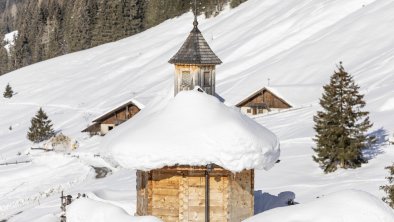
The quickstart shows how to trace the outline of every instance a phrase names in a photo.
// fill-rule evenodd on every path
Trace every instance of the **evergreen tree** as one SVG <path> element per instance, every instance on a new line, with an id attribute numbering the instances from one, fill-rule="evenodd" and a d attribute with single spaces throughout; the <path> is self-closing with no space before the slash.
<path id="1" fill-rule="evenodd" d="M 389 184 L 384 186 L 381 186 L 380 189 L 386 192 L 387 196 L 382 198 L 390 207 L 394 208 L 394 164 L 391 166 L 389 166 L 385 168 L 385 169 L 389 170 L 390 174 L 386 179 L 389 181 Z"/>
<path id="2" fill-rule="evenodd" d="M 31 141 L 35 143 L 38 143 L 46 140 L 53 136 L 55 134 L 53 129 L 52 128 L 52 124 L 46 113 L 40 108 L 35 117 L 32 118 L 31 122 L 31 126 L 27 134 L 27 138 Z"/>
<path id="3" fill-rule="evenodd" d="M 3 94 L 4 98 L 10 98 L 12 97 L 14 93 L 12 89 L 12 88 L 9 83 L 6 85 L 6 86 L 5 90 Z"/>
<path id="4" fill-rule="evenodd" d="M 316 136 L 314 139 L 317 144 L 313 150 L 317 153 L 313 157 L 314 161 L 320 164 L 326 173 L 335 171 L 338 167 L 343 168 L 356 168 L 367 161 L 363 159 L 362 150 L 368 146 L 372 142 L 373 138 L 366 135 L 365 134 L 372 125 L 369 120 L 368 112 L 361 110 L 365 105 L 364 96 L 359 93 L 359 86 L 355 84 L 352 76 L 346 72 L 341 62 L 337 69 L 331 77 L 329 84 L 324 86 L 324 92 L 320 101 L 323 111 L 319 111 L 314 117 Z"/>

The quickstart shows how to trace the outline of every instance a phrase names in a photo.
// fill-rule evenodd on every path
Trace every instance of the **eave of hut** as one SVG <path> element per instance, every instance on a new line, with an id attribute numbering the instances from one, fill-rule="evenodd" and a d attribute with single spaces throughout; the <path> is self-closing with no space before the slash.
<path id="1" fill-rule="evenodd" d="M 133 105 L 140 109 L 144 108 L 142 107 L 144 106 L 134 100 L 130 101 L 126 103 L 124 103 L 121 105 L 117 106 L 111 110 L 106 112 L 102 115 L 93 120 L 92 122 L 97 123 L 99 123 L 113 115 L 113 114 L 122 110 L 126 107 L 129 106 Z"/>

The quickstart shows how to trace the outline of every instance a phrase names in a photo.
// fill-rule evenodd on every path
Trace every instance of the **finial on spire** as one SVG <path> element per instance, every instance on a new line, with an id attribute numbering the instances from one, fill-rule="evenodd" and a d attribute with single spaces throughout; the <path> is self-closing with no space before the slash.
<path id="1" fill-rule="evenodd" d="M 197 28 L 198 24 L 197 17 L 197 0 L 194 0 L 194 23 L 193 21 L 194 28 Z"/>

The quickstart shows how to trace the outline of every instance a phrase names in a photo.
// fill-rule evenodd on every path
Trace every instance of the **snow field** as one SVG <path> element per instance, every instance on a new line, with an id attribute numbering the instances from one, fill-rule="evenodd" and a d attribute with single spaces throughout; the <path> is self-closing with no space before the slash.
<path id="1" fill-rule="evenodd" d="M 250 0 L 235 9 L 226 11 L 214 18 L 207 19 L 199 18 L 200 28 L 211 47 L 224 63 L 217 67 L 217 92 L 226 100 L 226 104 L 232 105 L 259 89 L 268 85 L 296 108 L 304 108 L 260 117 L 255 120 L 276 134 L 281 142 L 281 162 L 268 171 L 256 171 L 255 185 L 257 201 L 276 200 L 281 204 L 283 194 L 294 196 L 300 207 L 313 200 L 341 190 L 356 189 L 369 192 L 380 199 L 384 194 L 378 187 L 387 183 L 384 167 L 390 165 L 394 159 L 394 147 L 385 141 L 394 131 L 394 89 L 394 41 L 392 41 L 394 21 L 394 2 L 386 0 L 351 0 L 345 1 L 333 0 L 308 0 L 272 1 Z M 130 38 L 32 65 L 0 77 L 0 90 L 9 82 L 17 94 L 11 99 L 0 98 L 0 161 L 19 159 L 18 153 L 26 154 L 31 145 L 25 136 L 31 120 L 41 105 L 53 121 L 55 129 L 79 141 L 81 146 L 77 152 L 90 157 L 97 153 L 106 154 L 100 147 L 102 138 L 91 138 L 79 132 L 97 116 L 119 104 L 134 98 L 144 105 L 170 99 L 173 94 L 173 67 L 166 62 L 178 50 L 192 27 L 193 15 L 188 13 Z M 134 171 L 118 170 L 107 178 L 96 180 L 91 177 L 85 180 L 80 179 L 91 171 L 90 164 L 107 165 L 101 162 L 97 164 L 92 157 L 88 163 L 71 160 L 54 164 L 52 158 L 36 158 L 43 163 L 34 162 L 26 165 L 0 167 L 0 203 L 0 219 L 5 218 L 11 222 L 24 221 L 49 221 L 59 213 L 59 201 L 56 195 L 40 198 L 40 204 L 36 201 L 26 201 L 23 197 L 36 197 L 61 184 L 69 184 L 67 191 L 74 195 L 79 192 L 93 193 L 103 199 L 113 199 L 111 203 L 121 205 L 131 216 L 135 207 L 135 180 Z M 353 170 L 341 170 L 325 176 L 312 159 L 313 116 L 319 108 L 317 102 L 322 90 L 339 61 L 343 61 L 346 70 L 352 74 L 366 96 L 367 107 L 374 125 L 373 132 L 381 136 L 381 144 L 370 152 L 373 158 L 361 168 Z M 112 198 L 123 194 L 125 198 Z M 24 204 L 11 204 L 20 201 Z"/>

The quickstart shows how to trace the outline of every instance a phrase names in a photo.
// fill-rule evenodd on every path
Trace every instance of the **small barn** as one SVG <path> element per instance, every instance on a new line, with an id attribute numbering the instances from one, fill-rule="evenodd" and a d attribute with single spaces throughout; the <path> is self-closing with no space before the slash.
<path id="1" fill-rule="evenodd" d="M 279 110 L 292 108 L 292 106 L 286 101 L 273 92 L 273 90 L 265 87 L 252 94 L 237 104 L 236 107 L 240 108 L 242 112 L 248 115 L 254 115 L 266 113 L 271 111 L 275 111 Z"/>
<path id="2" fill-rule="evenodd" d="M 240 113 L 237 108 L 227 106 L 219 101 L 216 97 L 196 91 L 181 91 L 176 97 L 141 112 L 139 117 L 126 123 L 122 130 L 116 130 L 105 138 L 103 142 L 103 149 L 107 149 L 119 164 L 126 168 L 137 170 L 136 180 L 137 200 L 136 214 L 140 216 L 151 215 L 161 218 L 164 222 L 187 221 L 203 221 L 238 222 L 254 215 L 254 169 L 270 169 L 279 157 L 279 143 L 277 137 L 271 132 L 248 117 Z"/>
<path id="3" fill-rule="evenodd" d="M 102 136 L 106 134 L 117 126 L 123 123 L 135 115 L 141 110 L 142 106 L 138 102 L 134 101 L 130 101 L 114 108 L 97 118 L 92 121 L 93 123 L 81 132 L 86 132 L 92 135 L 102 135 Z"/>

